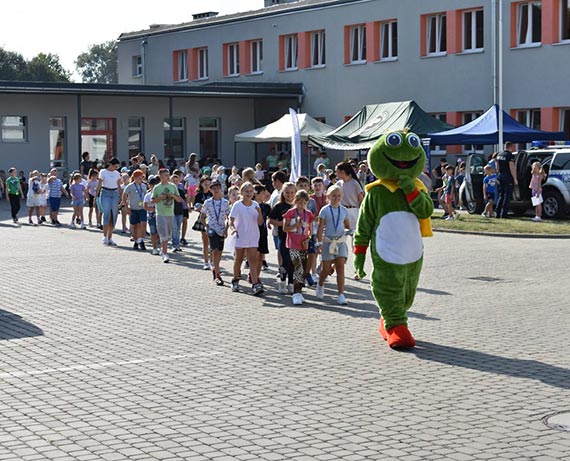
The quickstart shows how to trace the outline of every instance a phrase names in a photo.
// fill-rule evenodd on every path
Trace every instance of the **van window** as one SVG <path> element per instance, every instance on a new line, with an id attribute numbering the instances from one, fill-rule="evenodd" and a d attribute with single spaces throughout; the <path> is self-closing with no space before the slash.
<path id="1" fill-rule="evenodd" d="M 555 156 L 551 166 L 551 171 L 560 170 L 570 170 L 570 153 L 559 153 Z"/>

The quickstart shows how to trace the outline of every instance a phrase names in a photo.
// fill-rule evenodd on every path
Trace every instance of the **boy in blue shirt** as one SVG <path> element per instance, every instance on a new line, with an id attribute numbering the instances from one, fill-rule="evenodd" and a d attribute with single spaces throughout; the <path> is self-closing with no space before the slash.
<path id="1" fill-rule="evenodd" d="M 489 164 L 484 167 L 485 177 L 483 180 L 483 195 L 486 202 L 485 208 L 482 214 L 482 216 L 487 218 L 496 216 L 493 210 L 494 204 L 494 200 L 497 193 L 499 180 L 498 182 L 497 175 Z"/>

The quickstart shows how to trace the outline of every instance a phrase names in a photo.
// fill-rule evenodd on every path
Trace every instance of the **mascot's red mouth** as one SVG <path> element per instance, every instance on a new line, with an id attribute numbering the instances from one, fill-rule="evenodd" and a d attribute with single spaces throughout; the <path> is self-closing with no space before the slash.
<path id="1" fill-rule="evenodd" d="M 416 165 L 416 164 L 420 158 L 420 156 L 414 159 L 409 161 L 395 160 L 391 158 L 384 153 L 385 154 L 383 154 L 390 163 L 397 168 L 402 169 L 407 169 L 411 168 Z"/>

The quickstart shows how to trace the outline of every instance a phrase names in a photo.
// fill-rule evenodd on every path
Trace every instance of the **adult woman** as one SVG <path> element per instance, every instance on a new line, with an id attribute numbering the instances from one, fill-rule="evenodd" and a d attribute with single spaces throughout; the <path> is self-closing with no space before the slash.
<path id="1" fill-rule="evenodd" d="M 279 161 L 278 165 L 281 170 L 288 170 L 289 168 L 289 160 L 287 155 L 283 152 L 280 153 Z"/>
<path id="2" fill-rule="evenodd" d="M 198 164 L 197 155 L 196 153 L 191 153 L 189 156 L 188 160 L 186 163 L 186 173 L 190 173 L 192 169 L 196 169 L 199 170 L 200 168 Z"/>
<path id="3" fill-rule="evenodd" d="M 100 203 L 100 210 L 102 214 L 103 234 L 103 245 L 116 246 L 116 243 L 111 239 L 118 215 L 119 195 L 119 190 L 121 190 L 121 176 L 118 170 L 121 162 L 116 158 L 112 158 L 105 168 L 100 171 L 98 177 L 98 183 L 96 193 Z"/>
<path id="4" fill-rule="evenodd" d="M 338 180 L 337 184 L 341 187 L 343 192 L 341 205 L 348 209 L 349 216 L 350 230 L 352 231 L 356 230 L 356 225 L 358 217 L 359 208 L 364 196 L 364 192 L 356 174 L 351 164 L 347 162 L 341 162 L 336 165 L 336 173 Z"/>
<path id="5" fill-rule="evenodd" d="M 211 181 L 209 177 L 203 176 L 200 181 L 197 194 L 195 198 L 194 205 L 194 209 L 200 213 L 202 205 L 204 204 L 206 200 L 212 197 L 212 193 L 210 191 L 210 187 Z M 210 270 L 209 238 L 205 228 L 201 233 L 203 248 L 203 253 L 204 263 L 203 270 Z"/>
<path id="6" fill-rule="evenodd" d="M 158 173 L 160 167 L 159 166 L 159 162 L 155 154 L 152 154 L 150 158 L 150 164 L 148 167 L 148 175 L 151 176 L 151 175 L 156 176 Z"/>

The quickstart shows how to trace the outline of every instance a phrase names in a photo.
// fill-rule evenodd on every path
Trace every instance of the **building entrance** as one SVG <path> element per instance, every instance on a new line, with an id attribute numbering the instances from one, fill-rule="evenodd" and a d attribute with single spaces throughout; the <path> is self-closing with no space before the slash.
<path id="1" fill-rule="evenodd" d="M 91 160 L 96 160 L 100 163 L 104 163 L 112 158 L 116 156 L 116 118 L 81 118 L 81 138 L 82 152 L 89 151 Z"/>

